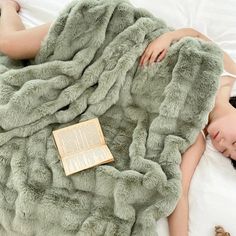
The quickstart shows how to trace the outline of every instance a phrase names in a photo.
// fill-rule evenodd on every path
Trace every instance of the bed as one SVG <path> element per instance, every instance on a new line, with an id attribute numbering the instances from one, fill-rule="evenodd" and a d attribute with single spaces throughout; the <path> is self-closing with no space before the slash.
<path id="1" fill-rule="evenodd" d="M 189 218 L 189 236 L 207 236 L 214 235 L 214 226 L 218 224 L 224 226 L 227 231 L 236 236 L 236 225 L 234 221 L 236 218 L 236 211 L 234 211 L 234 205 L 236 205 L 236 171 L 231 164 L 230 160 L 224 157 L 214 149 L 208 136 L 207 139 L 207 147 L 194 174 L 191 184 L 189 196 L 189 205 L 190 209 Z M 188 27 L 192 27 L 207 35 L 232 57 L 236 62 L 236 17 L 235 13 L 236 5 L 236 0 L 228 0 L 227 2 L 220 0 L 178 0 L 150 0 L 146 1 L 140 0 L 130 0 L 135 6 L 145 8 L 154 14 L 154 15 L 163 19 L 171 26 L 177 28 Z M 26 27 L 30 27 L 42 24 L 49 21 L 53 21 L 60 11 L 70 0 L 36 0 L 32 1 L 28 0 L 19 0 L 22 7 L 20 15 Z M 160 219 L 157 223 L 157 231 L 159 236 L 169 236 L 168 230 L 167 219 Z M 231 95 L 236 95 L 236 84 L 235 84 Z"/>

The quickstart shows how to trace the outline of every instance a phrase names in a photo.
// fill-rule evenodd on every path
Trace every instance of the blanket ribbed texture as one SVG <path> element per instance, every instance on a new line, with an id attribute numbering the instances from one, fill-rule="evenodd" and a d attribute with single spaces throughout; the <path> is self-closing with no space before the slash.
<path id="1" fill-rule="evenodd" d="M 70 3 L 53 24 L 35 59 L 28 61 L 14 61 L 1 54 L 0 59 L 0 216 L 0 235 L 19 236 L 67 236 L 71 235 L 84 236 L 117 236 L 136 235 L 149 236 L 156 235 L 156 222 L 159 218 L 167 216 L 173 211 L 181 193 L 181 174 L 180 169 L 181 155 L 194 141 L 197 135 L 207 122 L 207 116 L 213 106 L 219 78 L 223 65 L 222 52 L 216 45 L 188 37 L 172 44 L 164 60 L 158 63 L 140 68 L 138 63 L 143 51 L 150 41 L 171 29 L 161 20 L 156 18 L 145 10 L 135 8 L 126 0 L 81 0 Z M 66 126 L 98 116 L 106 141 L 114 157 L 114 162 L 98 166 L 66 177 L 58 159 L 58 152 L 53 142 L 52 130 Z"/>

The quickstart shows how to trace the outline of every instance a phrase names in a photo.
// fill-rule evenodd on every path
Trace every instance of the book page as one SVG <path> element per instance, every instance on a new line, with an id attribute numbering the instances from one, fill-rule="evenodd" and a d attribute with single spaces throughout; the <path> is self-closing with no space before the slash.
<path id="1" fill-rule="evenodd" d="M 88 150 L 98 146 L 104 145 L 105 143 L 104 137 L 102 132 L 101 127 L 97 118 L 90 120 L 73 125 L 60 129 L 53 131 L 54 138 L 60 154 L 62 158 L 63 158 L 70 155 Z"/>
<path id="2" fill-rule="evenodd" d="M 66 175 L 69 175 L 77 172 L 97 165 L 102 164 L 113 161 L 114 159 L 108 147 L 105 143 L 105 141 L 100 124 L 98 118 L 90 120 L 73 125 L 60 129 L 53 131 L 54 140 L 59 152 L 61 157 L 61 161 L 65 171 Z"/>
<path id="3" fill-rule="evenodd" d="M 65 171 L 66 175 L 69 175 L 82 170 L 95 166 L 99 164 L 107 163 L 108 162 L 113 161 L 113 157 L 110 151 L 106 145 L 104 145 L 89 150 L 68 156 L 67 157 L 62 159 L 62 161 Z"/>

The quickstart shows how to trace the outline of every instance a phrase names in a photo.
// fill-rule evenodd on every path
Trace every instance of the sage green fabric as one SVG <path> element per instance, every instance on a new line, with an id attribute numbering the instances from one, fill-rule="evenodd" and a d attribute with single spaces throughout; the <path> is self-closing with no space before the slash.
<path id="1" fill-rule="evenodd" d="M 223 62 L 221 50 L 215 45 L 188 37 L 172 44 L 164 60 L 141 69 L 138 65 L 140 56 L 150 41 L 171 29 L 161 20 L 156 18 L 145 10 L 134 8 L 127 0 L 82 0 L 72 2 L 60 15 L 54 23 L 36 58 L 30 61 L 13 61 L 2 55 L 0 61 L 0 196 L 0 235 L 19 236 L 65 236 L 73 235 L 84 236 L 117 236 L 136 235 L 149 236 L 156 235 L 156 222 L 159 218 L 167 216 L 173 211 L 181 192 L 181 174 L 180 169 L 181 155 L 194 141 L 197 135 L 207 122 L 208 113 L 213 107 L 216 90 L 218 86 L 218 78 L 222 70 Z M 52 130 L 95 117 L 99 118 L 107 143 L 115 159 L 113 163 L 98 166 L 66 177 L 58 159 L 58 152 L 53 143 Z"/>

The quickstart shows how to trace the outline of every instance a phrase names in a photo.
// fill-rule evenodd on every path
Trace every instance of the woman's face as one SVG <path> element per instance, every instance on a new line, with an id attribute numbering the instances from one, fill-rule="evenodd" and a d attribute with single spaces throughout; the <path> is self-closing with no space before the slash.
<path id="1" fill-rule="evenodd" d="M 229 115 L 226 115 L 214 121 L 208 126 L 207 130 L 210 136 L 213 146 L 226 157 L 228 157 L 234 160 L 236 160 L 236 112 Z"/>

